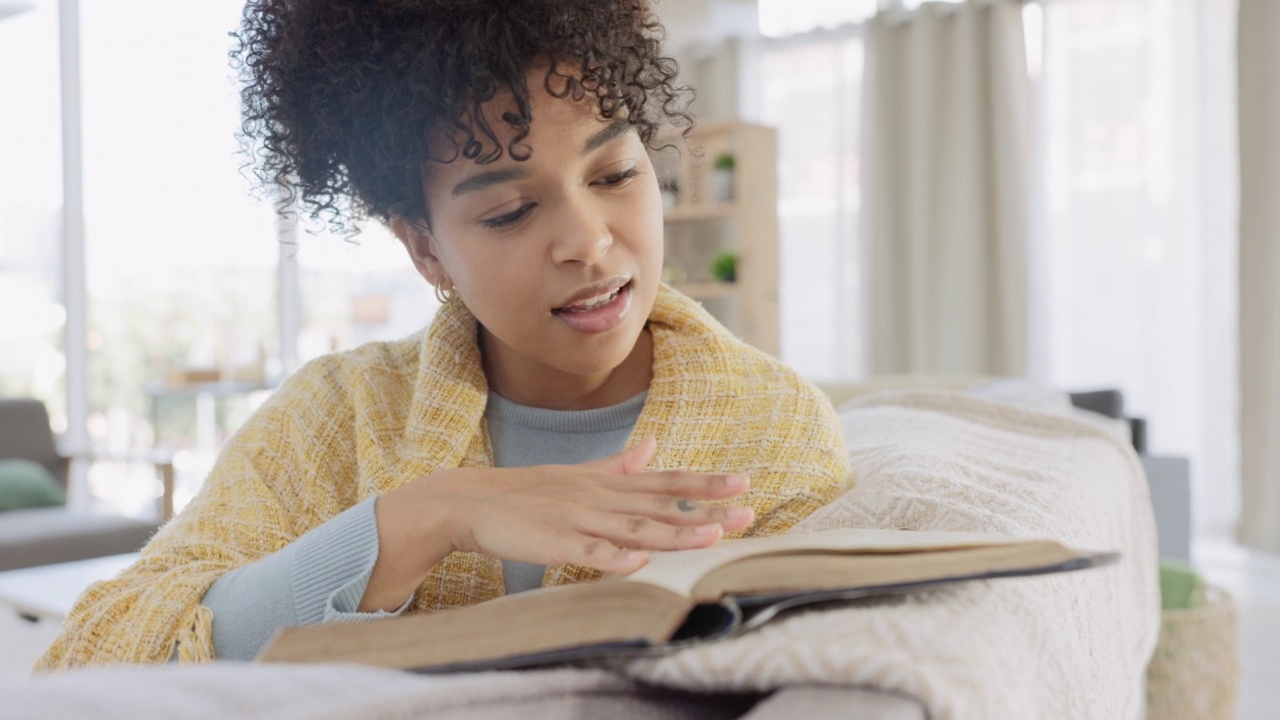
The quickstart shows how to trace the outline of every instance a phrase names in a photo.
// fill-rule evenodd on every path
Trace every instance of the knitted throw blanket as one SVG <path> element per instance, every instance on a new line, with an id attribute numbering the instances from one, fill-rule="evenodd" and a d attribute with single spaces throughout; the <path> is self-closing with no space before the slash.
<path id="1" fill-rule="evenodd" d="M 477 323 L 460 302 L 445 304 L 425 332 L 398 342 L 376 343 L 313 361 L 292 376 L 228 443 L 196 498 L 146 545 L 138 562 L 115 579 L 91 586 L 78 600 L 57 640 L 38 662 L 37 669 L 129 662 L 165 662 L 176 648 L 182 661 L 212 660 L 211 612 L 199 604 L 206 591 L 223 574 L 283 548 L 298 537 L 364 499 L 442 469 L 494 464 L 483 416 L 488 392 L 477 342 Z M 628 446 L 649 435 L 658 439 L 657 453 L 648 469 L 747 473 L 753 481 L 746 499 L 758 516 L 749 534 L 782 533 L 839 494 L 848 481 L 848 465 L 838 421 L 826 398 L 791 370 L 733 337 L 696 303 L 663 286 L 648 322 L 653 338 L 653 381 Z M 453 553 L 421 585 L 409 612 L 424 612 L 472 604 L 501 596 L 504 590 L 499 559 L 470 553 Z M 547 585 L 594 579 L 598 573 L 579 566 L 548 567 Z"/>
<path id="2" fill-rule="evenodd" d="M 1116 548 L 1124 554 L 1120 565 L 1077 573 L 972 583 L 927 593 L 797 614 L 735 639 L 689 649 L 670 657 L 616 663 L 625 678 L 591 669 L 423 676 L 370 668 L 225 664 L 213 667 L 154 667 L 93 669 L 38 678 L 0 679 L 0 692 L 17 717 L 59 717 L 95 707 L 95 716 L 125 718 L 175 715 L 217 718 L 238 717 L 255 708 L 260 716 L 316 719 L 337 717 L 485 719 L 499 717 L 735 717 L 722 706 L 692 708 L 698 692 L 826 688 L 826 703 L 798 702 L 790 690 L 771 696 L 774 714 L 751 712 L 750 718 L 885 717 L 870 710 L 877 696 L 838 692 L 852 686 L 915 698 L 933 720 L 1140 718 L 1143 673 L 1158 631 L 1159 607 L 1153 522 L 1144 477 L 1131 448 L 1092 425 L 1067 415 L 1032 411 L 958 395 L 902 392 L 871 397 L 841 415 L 857 486 L 794 527 L 795 533 L 842 526 L 1001 531 L 1023 536 L 1050 536 L 1084 548 Z"/>
<path id="3" fill-rule="evenodd" d="M 1130 445 L 1097 426 L 1065 413 L 1045 413 L 962 395 L 936 392 L 894 392 L 869 397 L 840 412 L 857 486 L 794 527 L 797 533 L 840 527 L 895 528 L 1000 532 L 1014 536 L 1052 538 L 1081 549 L 1120 550 L 1120 564 L 1078 573 L 966 583 L 934 591 L 859 603 L 845 608 L 796 614 L 729 641 L 693 647 L 669 657 L 624 663 L 619 669 L 649 683 L 687 689 L 764 691 L 798 685 L 855 685 L 917 698 L 934 720 L 1137 718 L 1142 714 L 1145 669 L 1156 642 L 1160 616 L 1154 519 L 1143 470 Z"/>

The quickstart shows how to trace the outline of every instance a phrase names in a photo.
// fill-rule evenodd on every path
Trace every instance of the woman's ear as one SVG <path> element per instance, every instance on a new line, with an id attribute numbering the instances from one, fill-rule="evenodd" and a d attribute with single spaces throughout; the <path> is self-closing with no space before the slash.
<path id="1" fill-rule="evenodd" d="M 392 231 L 405 247 L 416 269 L 433 287 L 442 284 L 451 285 L 438 254 L 436 243 L 431 232 L 424 224 L 399 216 L 393 216 L 390 225 Z"/>

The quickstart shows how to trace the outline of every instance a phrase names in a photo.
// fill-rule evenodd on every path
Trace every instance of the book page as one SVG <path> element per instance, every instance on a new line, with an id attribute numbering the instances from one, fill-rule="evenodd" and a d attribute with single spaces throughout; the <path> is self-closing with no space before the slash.
<path id="1" fill-rule="evenodd" d="M 760 555 L 820 553 L 826 552 L 875 554 L 916 552 L 1024 542 L 1020 539 L 992 533 L 862 529 L 835 529 L 816 533 L 724 540 L 709 548 L 668 552 L 655 552 L 646 566 L 623 579 L 628 582 L 639 582 L 657 586 L 688 597 L 699 580 L 715 568 L 746 557 Z"/>

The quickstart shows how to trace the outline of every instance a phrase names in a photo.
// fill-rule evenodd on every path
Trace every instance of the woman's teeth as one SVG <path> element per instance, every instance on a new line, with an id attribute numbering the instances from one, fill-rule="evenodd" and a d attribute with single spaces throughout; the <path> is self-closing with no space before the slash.
<path id="1" fill-rule="evenodd" d="M 619 288 L 607 294 L 599 295 L 582 302 L 562 309 L 563 312 L 587 312 L 612 302 L 618 295 L 623 288 Z"/>

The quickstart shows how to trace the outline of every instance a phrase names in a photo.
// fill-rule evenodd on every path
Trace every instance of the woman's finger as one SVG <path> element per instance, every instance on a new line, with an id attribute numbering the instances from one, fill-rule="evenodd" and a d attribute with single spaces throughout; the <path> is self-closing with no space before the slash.
<path id="1" fill-rule="evenodd" d="M 746 475 L 734 473 L 730 474 L 700 473 L 677 471 L 663 471 L 642 473 L 604 481 L 609 488 L 626 492 L 655 494 L 693 500 L 718 500 L 732 498 L 742 494 L 749 488 L 750 482 Z"/>
<path id="2" fill-rule="evenodd" d="M 661 500 L 653 500 L 654 510 L 645 514 L 656 520 L 667 524 L 683 526 L 718 523 L 726 532 L 734 532 L 750 526 L 754 519 L 754 512 L 751 507 L 743 505 L 723 506 L 704 505 L 690 499 L 658 496 Z"/>
<path id="3" fill-rule="evenodd" d="M 552 552 L 552 559 L 547 562 L 551 565 L 574 564 L 597 569 L 608 573 L 629 574 L 644 566 L 649 561 L 649 553 L 643 549 L 623 548 L 604 538 L 578 533 L 574 533 L 555 540 L 560 549 Z"/>
<path id="4" fill-rule="evenodd" d="M 642 550 L 675 550 L 701 548 L 716 543 L 724 533 L 724 529 L 717 523 L 697 525 L 669 525 L 642 514 L 588 513 L 579 518 L 575 527 L 584 534 L 607 540 L 616 546 Z"/>
<path id="5" fill-rule="evenodd" d="M 754 511 L 747 505 L 714 505 L 686 498 L 655 494 L 623 491 L 611 491 L 604 495 L 595 505 L 599 509 L 626 515 L 643 515 L 661 523 L 677 526 L 690 526 L 720 524 L 726 532 L 735 532 L 750 526 L 754 519 Z"/>

